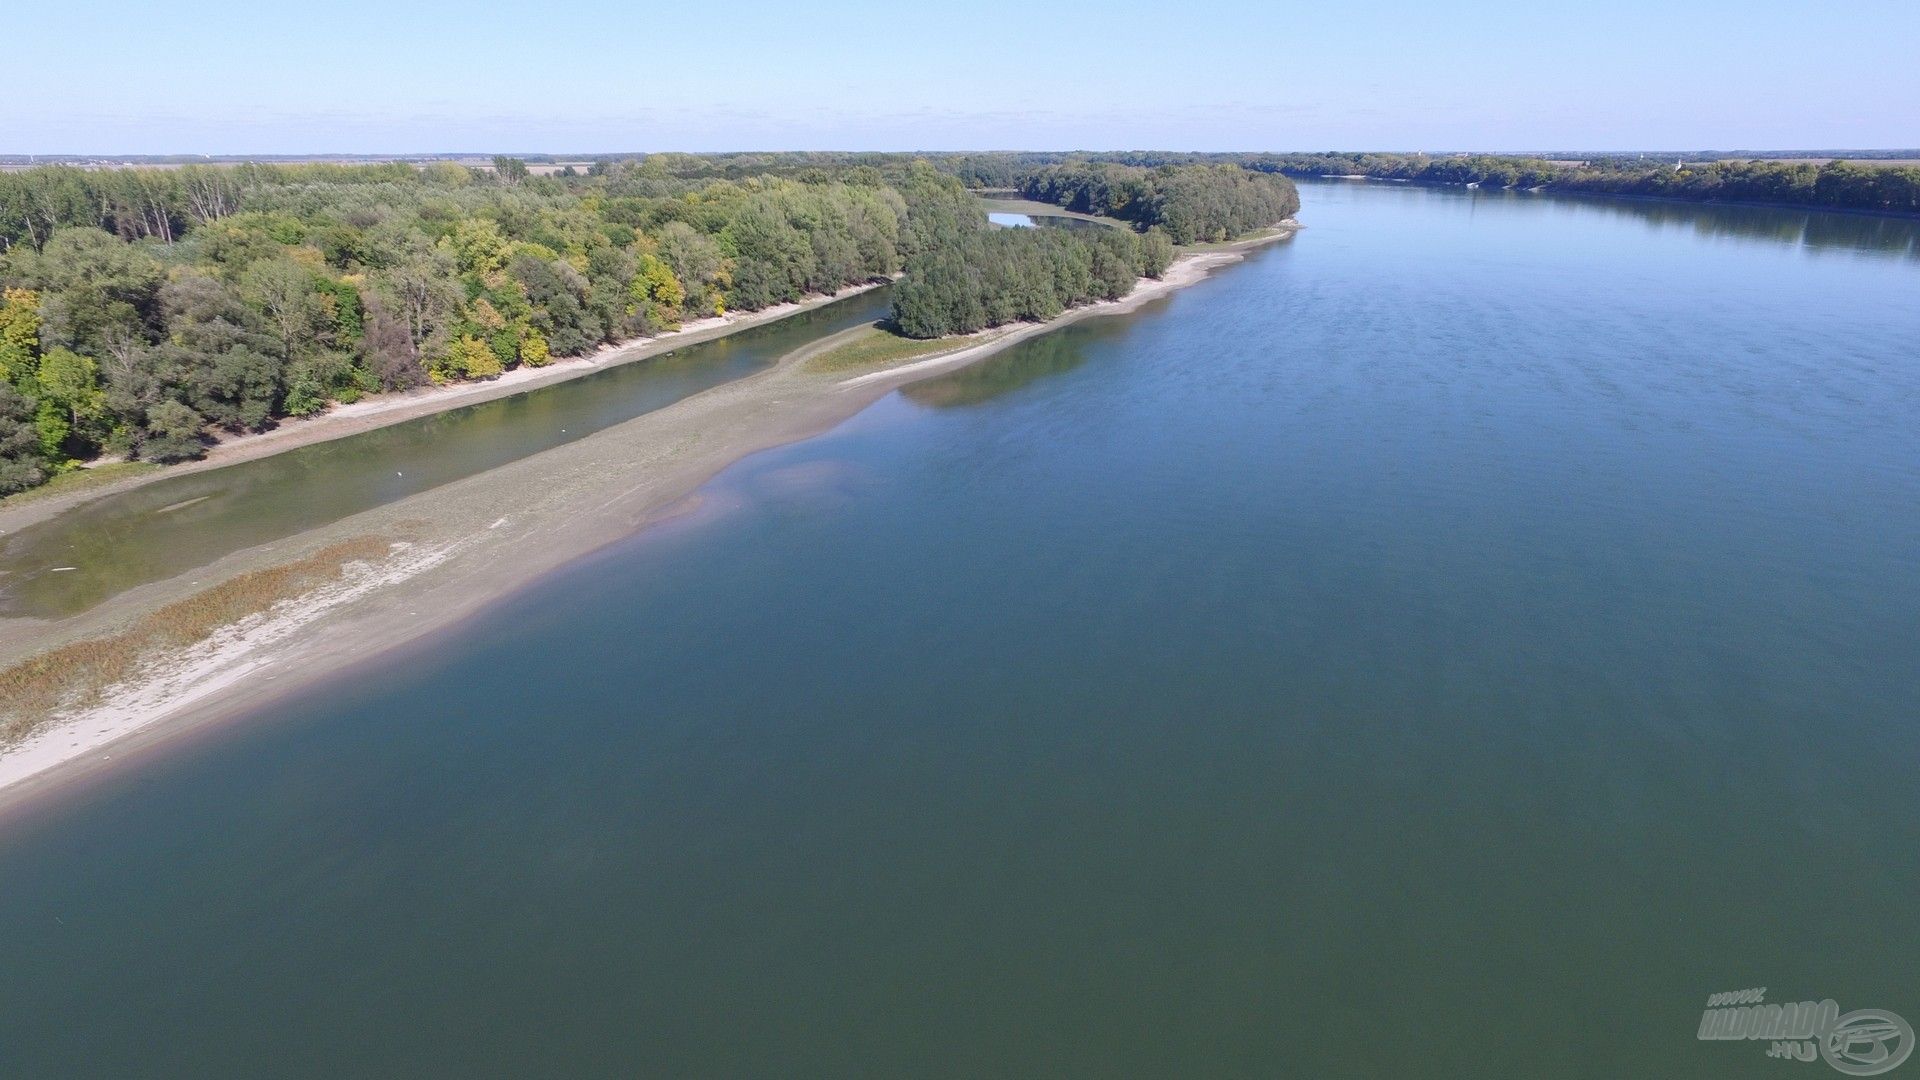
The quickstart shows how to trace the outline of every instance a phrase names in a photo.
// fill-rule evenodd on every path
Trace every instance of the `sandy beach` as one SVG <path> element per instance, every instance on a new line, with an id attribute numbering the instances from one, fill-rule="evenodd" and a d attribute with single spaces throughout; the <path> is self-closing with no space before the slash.
<path id="1" fill-rule="evenodd" d="M 1053 321 L 1004 329 L 946 352 L 872 372 L 816 372 L 805 361 L 823 342 L 795 351 L 769 370 L 711 389 L 592 435 L 275 543 L 244 550 L 172 579 L 145 585 L 32 635 L 32 644 L 0 652 L 0 668 L 66 643 L 97 640 L 222 581 L 292 562 L 345 542 L 383 541 L 387 556 L 348 564 L 337 580 L 236 622 L 194 645 L 147 658 L 136 674 L 0 752 L 0 810 L 104 770 L 129 767 L 145 749 L 235 717 L 338 673 L 349 666 L 457 623 L 488 604 L 609 543 L 697 504 L 697 491 L 721 470 L 751 454 L 823 433 L 902 385 L 959 368 L 1021 341 L 1079 320 L 1132 311 L 1242 259 L 1248 249 L 1292 236 L 1291 225 L 1227 247 L 1183 255 L 1160 280 L 1144 280 L 1123 300 L 1073 309 Z M 357 413 L 342 409 L 270 444 L 267 435 L 218 459 L 231 462 L 453 406 L 455 399 L 444 390 L 439 397 L 373 402 Z M 558 381 L 604 365 L 656 354 L 698 338 L 682 336 L 537 371 L 519 381 L 487 383 L 456 401 L 463 404 Z M 722 332 L 731 327 L 689 327 L 681 335 Z"/>

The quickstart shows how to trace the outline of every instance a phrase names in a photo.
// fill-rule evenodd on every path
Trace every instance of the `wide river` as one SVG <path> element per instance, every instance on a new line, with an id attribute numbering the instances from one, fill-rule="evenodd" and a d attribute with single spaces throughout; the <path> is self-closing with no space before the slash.
<path id="1" fill-rule="evenodd" d="M 649 531 L 520 592 L 468 623 L 257 716 L 198 733 L 9 816 L 0 832 L 0 1075 L 38 1076 L 1721 1077 L 1834 1075 L 1825 1064 L 1768 1061 L 1766 1043 L 1696 1039 L 1708 995 L 1737 989 L 1920 1016 L 1920 260 L 1914 222 L 1327 182 L 1304 185 L 1304 233 L 1136 315 L 1080 323 L 884 401 L 824 437 L 748 459 L 716 480 L 701 513 Z"/>

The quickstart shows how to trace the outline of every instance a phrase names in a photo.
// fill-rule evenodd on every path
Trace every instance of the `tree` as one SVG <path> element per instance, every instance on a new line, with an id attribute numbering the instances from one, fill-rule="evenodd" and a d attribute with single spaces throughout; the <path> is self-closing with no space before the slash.
<path id="1" fill-rule="evenodd" d="M 663 259 L 651 254 L 640 257 L 638 271 L 628 289 L 633 300 L 645 310 L 649 324 L 655 326 L 670 326 L 677 322 L 686 297 L 680 281 Z"/>
<path id="2" fill-rule="evenodd" d="M 1142 236 L 1140 273 L 1144 276 L 1156 279 L 1160 278 L 1173 261 L 1175 252 L 1174 245 L 1163 228 L 1154 227 Z"/>
<path id="3" fill-rule="evenodd" d="M 305 417 L 319 413 L 342 393 L 350 390 L 354 384 L 351 357 L 344 353 L 322 352 L 298 362 L 289 369 L 284 406 L 287 415 Z"/>
<path id="4" fill-rule="evenodd" d="M 236 344 L 213 356 L 196 359 L 187 381 L 193 407 L 210 422 L 238 432 L 265 430 L 279 412 L 282 394 L 283 365 L 275 358 L 249 347 Z"/>
<path id="5" fill-rule="evenodd" d="M 670 221 L 661 227 L 656 241 L 657 255 L 668 267 L 687 295 L 683 303 L 689 310 L 711 310 L 728 284 L 723 253 L 712 237 L 698 231 L 684 221 Z"/>
<path id="6" fill-rule="evenodd" d="M 10 494 L 43 483 L 47 475 L 39 433 L 34 423 L 34 404 L 10 385 L 0 381 L 0 495 Z"/>
<path id="7" fill-rule="evenodd" d="M 99 356 L 113 334 L 150 340 L 155 337 L 159 319 L 158 293 L 165 276 L 160 263 L 149 254 L 95 228 L 63 228 L 56 231 L 39 254 L 14 260 L 14 267 L 26 286 L 40 292 L 42 321 L 40 332 L 43 347 L 52 343 Z"/>
<path id="8" fill-rule="evenodd" d="M 330 330 L 321 295 L 315 290 L 313 272 L 285 258 L 256 262 L 244 273 L 243 284 L 248 299 L 262 314 L 277 341 L 280 359 L 290 361 L 310 351 L 320 335 Z"/>
<path id="9" fill-rule="evenodd" d="M 501 233 L 498 225 L 491 220 L 467 218 L 457 223 L 448 241 L 454 252 L 457 265 L 461 273 L 472 275 L 477 279 L 483 279 L 503 269 L 511 251 L 511 245 Z"/>
<path id="10" fill-rule="evenodd" d="M 381 300 L 372 297 L 367 304 L 365 329 L 362 340 L 362 353 L 367 367 L 381 388 L 390 391 L 411 389 L 425 384 L 430 377 L 419 359 L 419 352 L 405 322 L 390 312 Z"/>
<path id="11" fill-rule="evenodd" d="M 149 411 L 147 418 L 147 434 L 139 449 L 141 458 L 163 464 L 198 458 L 204 455 L 203 418 L 186 404 L 166 399 Z"/>
<path id="12" fill-rule="evenodd" d="M 54 348 L 41 358 L 36 378 L 39 388 L 43 448 L 49 457 L 64 458 L 63 449 L 68 440 L 100 416 L 105 397 L 98 384 L 97 366 L 92 359 L 63 348 Z"/>
<path id="13" fill-rule="evenodd" d="M 6 289 L 0 296 L 0 382 L 9 382 L 17 386 L 31 385 L 38 368 L 39 330 L 41 322 L 38 293 L 27 289 Z"/>
<path id="14" fill-rule="evenodd" d="M 500 375 L 505 368 L 486 343 L 471 335 L 463 335 L 452 342 L 446 353 L 430 366 L 430 374 L 437 383 L 462 378 L 490 378 Z"/>
<path id="15" fill-rule="evenodd" d="M 453 280 L 453 260 L 447 252 L 415 245 L 378 279 L 392 302 L 392 311 L 399 316 L 408 333 L 416 356 L 426 350 L 441 334 L 459 303 L 459 291 Z"/>

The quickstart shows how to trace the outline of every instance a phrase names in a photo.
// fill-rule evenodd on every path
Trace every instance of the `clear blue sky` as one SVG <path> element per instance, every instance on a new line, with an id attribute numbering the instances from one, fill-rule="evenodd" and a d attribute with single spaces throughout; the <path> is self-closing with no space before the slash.
<path id="1" fill-rule="evenodd" d="M 1920 142 L 1920 0 L 1623 0 L 1571 3 L 1548 0 L 1278 2 L 1203 0 L 1013 3 L 1008 0 L 736 0 L 714 4 L 560 0 L 549 4 L 387 0 L 168 0 L 25 0 L 9 12 L 7 59 L 0 66 L 0 153 L 229 153 L 779 149 L 783 148 L 1574 149 L 1913 147 Z"/>

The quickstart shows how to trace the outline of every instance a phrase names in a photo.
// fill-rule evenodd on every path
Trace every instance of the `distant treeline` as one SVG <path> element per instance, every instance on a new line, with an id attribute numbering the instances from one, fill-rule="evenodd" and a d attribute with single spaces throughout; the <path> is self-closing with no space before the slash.
<path id="1" fill-rule="evenodd" d="M 165 462 L 200 456 L 215 433 L 255 431 L 375 392 L 479 378 L 659 332 L 690 318 L 769 306 L 907 272 L 896 317 L 906 331 L 927 336 L 1052 315 L 1073 304 L 1124 294 L 1141 273 L 1159 273 L 1171 259 L 1173 228 L 1204 230 L 1215 211 L 1197 196 L 1233 185 L 1167 180 L 1147 230 L 990 230 L 980 205 L 959 181 L 908 155 L 836 154 L 670 155 L 595 163 L 581 175 L 531 176 L 522 160 L 503 158 L 480 170 L 453 164 L 240 164 L 88 171 L 62 165 L 0 173 L 0 495 L 34 485 L 77 462 L 108 454 Z"/>
<path id="2" fill-rule="evenodd" d="M 1206 165 L 1168 166 L 1152 169 L 1096 162 L 1082 162 L 1044 167 L 1017 175 L 1017 186 L 1027 198 L 1056 204 L 1073 211 L 1119 218 L 1142 228 L 1162 227 L 1175 244 L 1221 241 L 1272 225 L 1295 215 L 1299 209 L 1299 197 L 1294 185 L 1283 177 L 1249 172 L 1235 165 Z"/>
<path id="3" fill-rule="evenodd" d="M 1838 160 L 1822 164 L 1772 160 L 1687 162 L 1657 162 L 1639 159 L 1604 159 L 1575 163 L 1497 156 L 1438 157 L 1368 154 L 1283 155 L 1248 167 L 1270 167 L 1293 175 L 1352 174 L 1413 181 L 1681 199 L 1696 201 L 1758 203 L 1880 212 L 1920 213 L 1920 168 L 1905 166 L 1873 166 Z"/>
<path id="4" fill-rule="evenodd" d="M 1430 155 L 1378 153 L 1256 154 L 1130 152 L 1105 154 L 1014 153 L 949 155 L 939 160 L 941 167 L 976 187 L 1021 187 L 1034 172 L 1056 166 L 1079 167 L 1104 163 L 1152 168 L 1212 164 L 1235 165 L 1250 171 L 1294 176 L 1355 175 L 1415 182 L 1682 199 L 1692 201 L 1769 204 L 1907 214 L 1920 213 L 1920 167 L 1864 165 L 1846 160 L 1822 164 L 1780 160 L 1674 162 L 1635 158 L 1606 158 L 1576 162 L 1498 155 Z"/>

